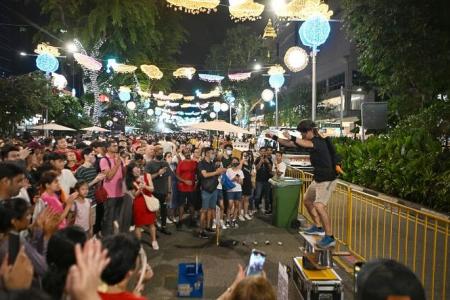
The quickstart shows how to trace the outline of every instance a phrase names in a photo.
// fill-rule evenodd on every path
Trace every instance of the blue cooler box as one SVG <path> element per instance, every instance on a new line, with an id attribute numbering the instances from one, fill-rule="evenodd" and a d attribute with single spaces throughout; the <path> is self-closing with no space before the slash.
<path id="1" fill-rule="evenodd" d="M 203 285 L 204 277 L 203 273 L 202 264 L 190 263 L 180 263 L 179 266 L 177 292 L 178 297 L 184 297 L 199 298 L 203 297 Z"/>

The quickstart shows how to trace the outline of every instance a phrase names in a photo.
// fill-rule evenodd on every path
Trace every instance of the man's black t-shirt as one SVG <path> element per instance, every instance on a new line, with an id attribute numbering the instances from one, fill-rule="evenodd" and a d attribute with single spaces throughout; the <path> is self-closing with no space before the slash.
<path id="1" fill-rule="evenodd" d="M 257 167 L 256 176 L 256 181 L 259 182 L 267 182 L 272 176 L 271 172 L 272 170 L 272 163 L 270 158 L 268 158 L 268 159 L 270 163 L 264 162 L 262 164 L 260 168 L 258 169 Z M 255 161 L 255 165 L 256 167 L 259 163 L 261 159 L 259 156 Z"/>
<path id="2" fill-rule="evenodd" d="M 232 157 L 232 156 L 227 157 L 229 158 L 222 157 L 222 164 L 224 168 L 228 168 L 231 164 L 233 158 Z"/>
<path id="3" fill-rule="evenodd" d="M 315 137 L 311 140 L 314 146 L 314 147 L 309 149 L 311 163 L 314 168 L 314 179 L 316 182 L 331 181 L 336 179 L 336 174 L 329 148 L 325 139 L 320 137 Z"/>
<path id="4" fill-rule="evenodd" d="M 214 176 L 206 178 L 200 175 L 199 178 L 200 176 L 201 189 L 210 193 L 214 192 L 217 188 L 218 182 L 218 177 L 220 176 Z M 198 169 L 199 175 L 204 170 L 208 173 L 217 171 L 216 170 L 216 164 L 213 162 L 208 162 L 205 160 L 203 160 L 199 162 Z"/>

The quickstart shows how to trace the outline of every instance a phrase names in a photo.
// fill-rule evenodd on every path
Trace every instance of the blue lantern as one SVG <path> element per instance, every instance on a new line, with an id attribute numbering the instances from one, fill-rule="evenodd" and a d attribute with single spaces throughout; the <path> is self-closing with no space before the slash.
<path id="1" fill-rule="evenodd" d="M 119 99 L 124 102 L 129 101 L 131 98 L 131 94 L 128 92 L 121 92 L 123 91 L 119 92 Z"/>
<path id="2" fill-rule="evenodd" d="M 54 72 L 59 68 L 59 64 L 58 60 L 55 56 L 45 53 L 44 53 L 37 56 L 36 63 L 37 68 L 45 72 Z"/>
<path id="3" fill-rule="evenodd" d="M 272 88 L 276 89 L 280 89 L 283 85 L 285 81 L 284 75 L 282 74 L 274 74 L 276 75 L 271 75 L 269 78 L 269 83 Z"/>
<path id="4" fill-rule="evenodd" d="M 325 43 L 329 35 L 331 30 L 330 25 L 328 21 L 324 16 L 320 15 L 315 15 L 305 21 L 301 26 L 299 30 L 300 39 L 304 45 L 314 48 L 314 49 L 321 45 Z"/>
<path id="5" fill-rule="evenodd" d="M 147 109 L 150 107 L 150 101 L 149 100 L 145 100 L 143 104 L 143 106 L 146 110 Z"/>

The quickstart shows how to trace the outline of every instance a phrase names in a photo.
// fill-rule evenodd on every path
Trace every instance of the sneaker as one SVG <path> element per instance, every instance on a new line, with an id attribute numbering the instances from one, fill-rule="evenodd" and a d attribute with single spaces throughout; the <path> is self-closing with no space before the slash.
<path id="1" fill-rule="evenodd" d="M 204 231 L 200 231 L 199 235 L 198 236 L 199 238 L 208 239 L 209 237 Z"/>
<path id="2" fill-rule="evenodd" d="M 161 227 L 161 225 L 160 221 L 157 221 L 157 227 Z"/>
<path id="3" fill-rule="evenodd" d="M 244 216 L 246 220 L 252 220 L 252 218 L 249 214 L 245 214 L 245 216 Z"/>
<path id="4" fill-rule="evenodd" d="M 221 229 L 226 229 L 225 223 L 221 218 L 220 222 L 220 226 L 223 228 Z"/>
<path id="5" fill-rule="evenodd" d="M 215 230 L 216 228 L 216 226 L 215 221 L 212 225 L 212 229 Z"/>
<path id="6" fill-rule="evenodd" d="M 239 226 L 237 220 L 233 220 L 232 223 L 233 228 L 239 228 Z"/>
<path id="7" fill-rule="evenodd" d="M 240 215 L 239 218 L 239 220 L 243 222 L 246 221 L 246 220 L 243 215 Z"/>
<path id="8" fill-rule="evenodd" d="M 266 210 L 264 214 L 267 215 L 272 215 L 272 211 L 270 210 Z"/>
<path id="9" fill-rule="evenodd" d="M 231 223 L 228 219 L 225 223 L 225 227 L 230 228 L 232 224 Z"/>
<path id="10" fill-rule="evenodd" d="M 216 231 L 216 230 L 211 228 L 207 228 L 206 231 L 211 233 L 215 233 Z"/>
<path id="11" fill-rule="evenodd" d="M 166 218 L 166 223 L 169 224 L 173 224 L 173 222 L 170 218 Z"/>
<path id="12" fill-rule="evenodd" d="M 325 234 L 325 232 L 323 228 L 320 228 L 315 225 L 313 225 L 308 229 L 304 230 L 303 233 L 309 235 L 317 235 L 324 236 Z"/>
<path id="13" fill-rule="evenodd" d="M 165 228 L 163 226 L 160 230 L 160 232 L 166 235 L 172 235 L 170 234 L 172 233 Z"/>
<path id="14" fill-rule="evenodd" d="M 153 249 L 155 250 L 159 250 L 159 245 L 157 241 L 153 241 L 152 244 L 151 243 Z"/>
<path id="15" fill-rule="evenodd" d="M 316 243 L 317 247 L 322 249 L 326 249 L 332 247 L 333 247 L 336 245 L 336 241 L 334 237 L 332 236 L 325 235 L 321 240 Z"/>

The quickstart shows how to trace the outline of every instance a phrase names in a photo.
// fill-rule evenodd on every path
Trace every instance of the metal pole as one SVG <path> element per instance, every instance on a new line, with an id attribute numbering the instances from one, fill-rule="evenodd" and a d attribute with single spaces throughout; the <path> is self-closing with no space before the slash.
<path id="1" fill-rule="evenodd" d="M 312 57 L 312 117 L 311 115 L 312 121 L 315 121 L 316 117 L 316 55 L 317 53 L 315 49 L 313 49 L 311 53 Z"/>
<path id="2" fill-rule="evenodd" d="M 279 126 L 278 111 L 278 89 L 275 89 L 275 101 L 276 107 L 275 118 L 275 122 L 276 128 L 278 131 Z"/>
<path id="3" fill-rule="evenodd" d="M 231 125 L 232 123 L 232 110 L 231 103 L 229 103 L 229 115 L 230 113 L 229 121 Z"/>
<path id="4" fill-rule="evenodd" d="M 361 128 L 360 126 L 361 130 L 361 139 L 363 143 L 365 140 L 364 123 L 364 104 L 366 103 L 362 103 L 361 106 Z"/>
<path id="5" fill-rule="evenodd" d="M 343 134 L 343 113 L 344 95 L 344 90 L 343 86 L 341 86 L 340 91 L 340 135 L 342 138 Z"/>

